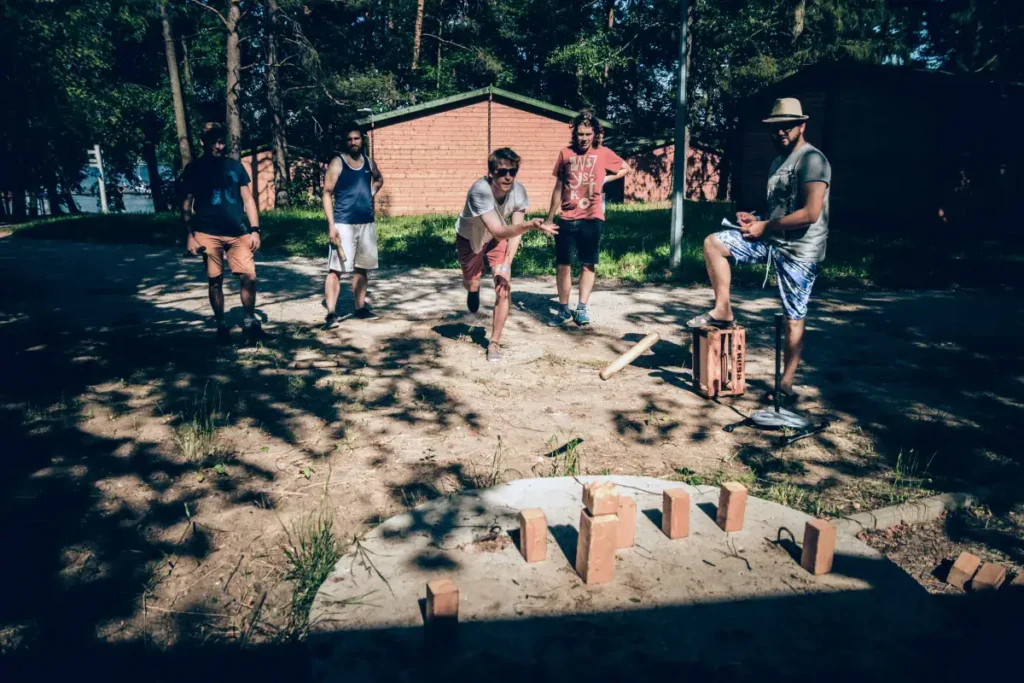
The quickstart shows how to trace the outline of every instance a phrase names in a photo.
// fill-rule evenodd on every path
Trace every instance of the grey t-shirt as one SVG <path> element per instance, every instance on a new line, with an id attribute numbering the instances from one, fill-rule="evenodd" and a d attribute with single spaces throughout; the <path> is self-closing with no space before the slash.
<path id="1" fill-rule="evenodd" d="M 501 203 L 497 202 L 489 182 L 486 177 L 476 181 L 468 191 L 465 205 L 459 217 L 457 225 L 457 234 L 470 241 L 473 252 L 478 254 L 494 237 L 486 228 L 482 216 L 491 211 L 495 211 L 503 225 L 507 225 L 512 215 L 517 212 L 528 211 L 529 203 L 525 187 L 516 181 Z"/>
<path id="2" fill-rule="evenodd" d="M 764 241 L 779 251 L 798 261 L 817 263 L 824 260 L 828 233 L 829 213 L 829 198 L 831 182 L 831 167 L 824 154 L 810 144 L 804 144 L 785 158 L 777 157 L 771 166 L 767 194 L 769 218 L 780 218 L 793 212 L 805 204 L 805 183 L 821 181 L 827 184 L 821 214 L 816 222 L 804 229 L 770 233 Z"/>

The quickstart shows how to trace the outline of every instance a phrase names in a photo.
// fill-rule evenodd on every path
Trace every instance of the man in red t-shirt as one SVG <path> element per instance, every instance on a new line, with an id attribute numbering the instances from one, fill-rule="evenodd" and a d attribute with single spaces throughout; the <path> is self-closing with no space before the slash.
<path id="1" fill-rule="evenodd" d="M 555 238 L 559 308 L 547 324 L 554 326 L 561 326 L 573 320 L 583 328 L 592 323 L 586 306 L 595 281 L 595 269 L 599 259 L 600 239 L 605 219 L 603 196 L 603 184 L 622 178 L 629 170 L 627 164 L 615 153 L 602 145 L 603 128 L 595 113 L 585 109 L 572 120 L 572 144 L 561 151 L 553 172 L 556 179 L 546 223 L 551 223 L 561 208 L 560 229 Z M 569 310 L 573 250 L 581 266 L 578 305 L 574 313 Z"/>

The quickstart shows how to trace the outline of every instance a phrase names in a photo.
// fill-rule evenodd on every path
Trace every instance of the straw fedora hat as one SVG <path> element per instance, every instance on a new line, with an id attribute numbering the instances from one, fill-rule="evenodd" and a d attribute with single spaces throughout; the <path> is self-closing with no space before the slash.
<path id="1" fill-rule="evenodd" d="M 798 99 L 792 98 L 781 98 L 776 100 L 773 106 L 769 117 L 763 120 L 764 123 L 778 123 L 787 122 L 798 123 L 806 121 L 810 118 L 803 114 L 801 103 Z"/>

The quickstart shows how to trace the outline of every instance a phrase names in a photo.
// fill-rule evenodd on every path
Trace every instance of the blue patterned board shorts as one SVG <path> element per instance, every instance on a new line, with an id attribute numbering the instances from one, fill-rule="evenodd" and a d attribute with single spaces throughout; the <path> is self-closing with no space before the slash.
<path id="1" fill-rule="evenodd" d="M 812 288 L 820 269 L 817 263 L 797 261 L 781 253 L 776 249 L 770 249 L 776 270 L 781 299 L 785 315 L 790 320 L 801 320 L 806 317 L 808 304 Z M 726 230 L 715 233 L 716 237 L 729 249 L 736 263 L 744 264 L 768 263 L 770 245 L 760 241 L 747 241 L 737 230 Z"/>

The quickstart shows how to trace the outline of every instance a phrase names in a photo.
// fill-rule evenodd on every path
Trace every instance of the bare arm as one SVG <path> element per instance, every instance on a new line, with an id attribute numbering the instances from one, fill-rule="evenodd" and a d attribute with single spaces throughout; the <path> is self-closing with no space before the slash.
<path id="1" fill-rule="evenodd" d="M 616 181 L 626 176 L 630 170 L 630 168 L 626 162 L 623 163 L 619 170 L 613 174 L 609 174 L 605 176 L 604 184 Z"/>
<path id="2" fill-rule="evenodd" d="M 546 220 L 547 223 L 552 223 L 561 204 L 561 199 L 563 187 L 563 180 L 557 179 L 552 193 L 549 211 Z"/>
<path id="3" fill-rule="evenodd" d="M 742 233 L 745 238 L 753 240 L 760 239 L 765 232 L 772 231 L 778 231 L 782 232 L 806 228 L 817 221 L 822 211 L 827 183 L 820 181 L 813 181 L 805 184 L 805 202 L 803 206 L 795 211 L 784 216 L 766 221 L 744 221 L 749 214 L 739 215 Z"/>
<path id="4" fill-rule="evenodd" d="M 517 237 L 532 229 L 542 229 L 544 232 L 555 233 L 543 228 L 544 221 L 538 218 L 526 222 L 514 223 L 510 225 L 503 224 L 496 211 L 492 210 L 480 216 L 489 232 L 497 239 L 509 239 Z"/>
<path id="5" fill-rule="evenodd" d="M 252 194 L 251 183 L 240 186 L 240 192 L 244 207 L 252 232 L 250 232 L 250 242 L 253 252 L 258 251 L 261 245 L 261 241 L 258 209 Z"/>
<path id="6" fill-rule="evenodd" d="M 340 157 L 334 157 L 329 164 L 325 176 L 322 193 L 322 202 L 328 226 L 328 232 L 329 240 L 337 249 L 342 260 L 346 259 L 340 243 L 340 233 L 335 229 L 333 201 L 335 187 L 342 170 L 342 162 Z"/>
<path id="7" fill-rule="evenodd" d="M 199 244 L 195 237 L 194 231 L 192 227 L 193 203 L 194 199 L 192 194 L 186 194 L 181 206 L 183 222 L 186 228 L 186 249 L 190 254 L 194 255 L 198 254 Z"/>
<path id="8" fill-rule="evenodd" d="M 803 207 L 785 216 L 768 221 L 767 230 L 786 231 L 801 229 L 813 224 L 819 219 L 823 206 L 827 183 L 820 181 L 814 181 L 804 184 L 805 203 Z"/>
<path id="9" fill-rule="evenodd" d="M 503 266 L 506 274 L 509 274 L 514 257 L 520 245 L 522 238 L 520 234 L 509 239 Z M 516 227 L 524 224 L 525 218 L 525 212 L 520 211 L 514 213 L 511 220 L 512 226 Z"/>
<path id="10" fill-rule="evenodd" d="M 371 196 L 376 196 L 376 195 L 384 185 L 384 179 L 377 165 L 373 161 L 368 158 L 371 170 Z"/>

